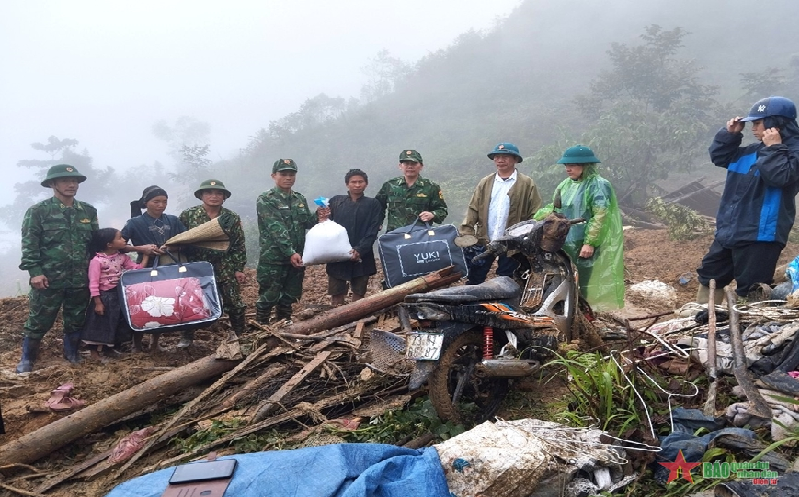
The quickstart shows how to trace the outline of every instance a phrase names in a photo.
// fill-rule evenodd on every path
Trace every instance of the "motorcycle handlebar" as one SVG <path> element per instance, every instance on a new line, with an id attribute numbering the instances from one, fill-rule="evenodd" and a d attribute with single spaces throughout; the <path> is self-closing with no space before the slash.
<path id="1" fill-rule="evenodd" d="M 507 252 L 508 248 L 504 243 L 492 242 L 485 246 L 486 247 L 484 252 L 472 258 L 472 263 L 476 263 L 480 261 L 496 255 L 502 255 Z M 586 222 L 586 218 L 576 218 L 568 220 L 569 226 Z"/>
<path id="2" fill-rule="evenodd" d="M 482 260 L 487 259 L 495 255 L 502 255 L 507 252 L 507 248 L 503 245 L 495 242 L 490 242 L 486 247 L 484 252 L 472 258 L 472 263 L 476 263 Z"/>

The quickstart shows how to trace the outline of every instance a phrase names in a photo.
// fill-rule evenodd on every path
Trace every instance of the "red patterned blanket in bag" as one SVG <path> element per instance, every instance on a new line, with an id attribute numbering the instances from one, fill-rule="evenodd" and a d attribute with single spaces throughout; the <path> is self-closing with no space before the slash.
<path id="1" fill-rule="evenodd" d="M 204 297 L 199 278 L 188 277 L 176 279 L 139 283 L 131 285 L 125 288 L 125 293 L 131 324 L 134 328 L 158 328 L 164 326 L 190 323 L 206 319 L 211 316 L 211 311 Z"/>

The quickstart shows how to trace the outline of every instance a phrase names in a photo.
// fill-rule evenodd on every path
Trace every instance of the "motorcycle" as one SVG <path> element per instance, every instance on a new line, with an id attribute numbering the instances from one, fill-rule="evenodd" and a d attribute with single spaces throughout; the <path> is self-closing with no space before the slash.
<path id="1" fill-rule="evenodd" d="M 401 326 L 406 335 L 405 358 L 416 362 L 410 375 L 409 388 L 414 391 L 428 381 L 430 399 L 440 419 L 470 426 L 488 419 L 497 412 L 513 381 L 534 375 L 563 340 L 570 341 L 579 303 L 579 290 L 574 266 L 562 247 L 570 226 L 584 220 L 569 220 L 559 214 L 552 214 L 542 221 L 526 221 L 507 228 L 503 236 L 487 245 L 484 253 L 475 257 L 475 261 L 494 255 L 508 255 L 520 264 L 513 277 L 499 276 L 479 285 L 465 285 L 425 293 L 408 295 L 400 305 L 398 314 Z"/>

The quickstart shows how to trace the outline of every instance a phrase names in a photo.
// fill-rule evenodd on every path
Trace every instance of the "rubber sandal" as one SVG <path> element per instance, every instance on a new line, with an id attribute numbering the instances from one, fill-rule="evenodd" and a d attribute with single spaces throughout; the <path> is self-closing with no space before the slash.
<path id="1" fill-rule="evenodd" d="M 51 392 L 52 395 L 55 396 L 60 394 L 61 397 L 70 393 L 74 389 L 74 385 L 72 382 L 68 382 L 61 385 L 52 391 Z"/>
<path id="2" fill-rule="evenodd" d="M 86 404 L 85 401 L 66 396 L 56 402 L 52 402 L 48 401 L 47 405 L 51 410 L 56 411 L 63 411 L 70 410 L 84 406 Z"/>
<path id="3" fill-rule="evenodd" d="M 74 388 L 74 384 L 72 382 L 68 382 L 61 385 L 52 391 L 51 392 L 51 397 L 45 403 L 46 407 L 47 407 L 54 411 L 59 411 L 68 410 L 85 405 L 85 402 L 80 400 L 69 397 L 69 395 Z"/>

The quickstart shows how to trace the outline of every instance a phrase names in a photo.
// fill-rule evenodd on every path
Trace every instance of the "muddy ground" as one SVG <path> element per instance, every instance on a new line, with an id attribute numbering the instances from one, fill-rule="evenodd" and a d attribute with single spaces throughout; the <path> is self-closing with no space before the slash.
<path id="1" fill-rule="evenodd" d="M 161 374 L 168 369 L 180 366 L 213 353 L 220 341 L 221 329 L 197 330 L 194 346 L 185 350 L 175 349 L 178 337 L 167 335 L 161 341 L 167 350 L 154 353 L 125 354 L 106 363 L 87 362 L 73 367 L 63 360 L 60 332 L 51 332 L 45 337 L 35 373 L 18 376 L 13 371 L 20 354 L 20 329 L 27 315 L 27 297 L 0 299 L 0 401 L 7 434 L 0 436 L 0 446 L 69 414 L 69 412 L 52 412 L 43 407 L 52 390 L 67 381 L 75 384 L 73 396 L 90 404 Z M 694 271 L 711 242 L 710 236 L 688 241 L 670 241 L 665 230 L 631 229 L 625 232 L 625 262 L 627 283 L 632 284 L 652 279 L 671 284 L 677 292 L 677 302 L 665 302 L 656 300 L 630 302 L 619 314 L 624 317 L 637 317 L 672 309 L 692 300 L 696 292 L 697 284 Z M 323 267 L 317 266 L 307 270 L 304 295 L 295 312 L 298 316 L 325 309 L 329 299 L 326 294 L 326 278 Z M 80 460 L 87 454 L 111 448 L 97 445 L 113 443 L 113 436 L 96 441 L 90 436 L 76 442 L 71 446 L 37 462 L 35 466 L 45 472 L 48 467 L 69 465 L 71 459 Z M 113 483 L 101 479 L 95 483 L 68 483 L 49 491 L 46 495 L 99 495 L 96 489 L 108 489 Z M 549 387 L 522 394 L 532 397 L 527 405 L 540 405 L 563 389 L 555 382 Z M 257 294 L 254 271 L 248 270 L 249 281 L 244 290 L 245 300 L 251 313 Z M 783 253 L 781 265 L 799 254 L 799 245 L 789 245 Z M 516 408 L 502 413 L 507 418 L 531 416 L 535 414 Z M 686 273 L 694 274 L 686 285 L 679 284 L 680 276 Z M 370 287 L 369 293 L 379 291 L 375 280 Z M 218 326 L 224 328 L 227 324 L 221 321 Z"/>

